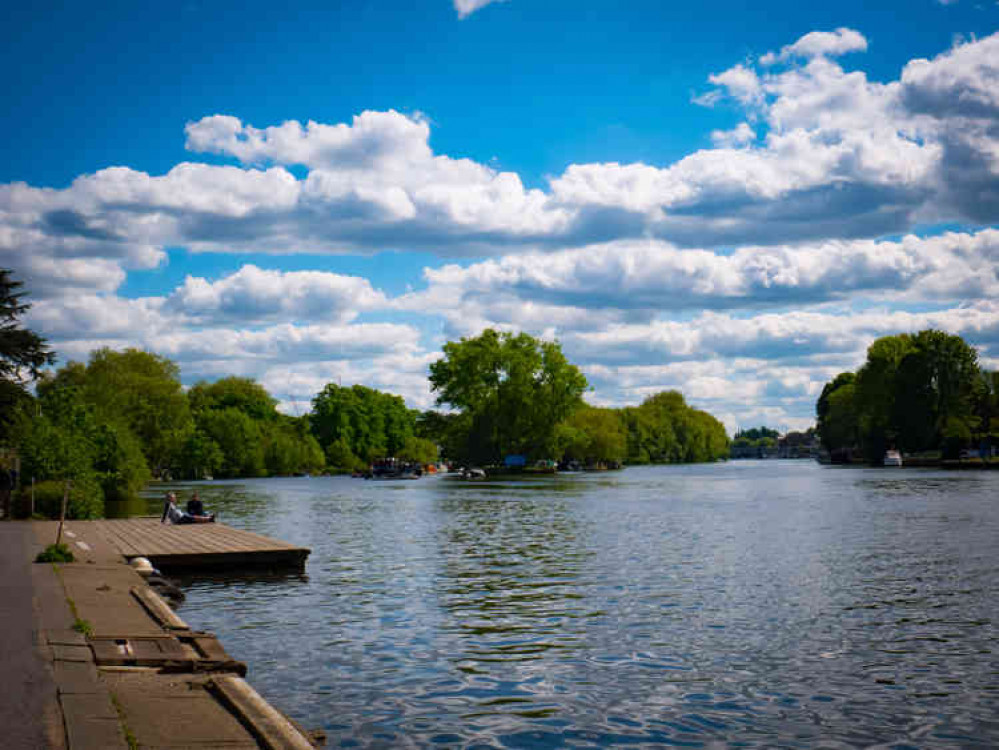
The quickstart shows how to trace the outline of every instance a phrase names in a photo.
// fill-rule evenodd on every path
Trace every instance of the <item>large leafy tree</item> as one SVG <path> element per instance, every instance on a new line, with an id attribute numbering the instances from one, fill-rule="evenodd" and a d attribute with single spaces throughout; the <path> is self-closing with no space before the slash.
<path id="1" fill-rule="evenodd" d="M 856 374 L 843 373 L 825 386 L 817 403 L 818 429 L 824 445 L 833 452 L 860 444 L 868 461 L 880 462 L 886 448 L 896 446 L 908 452 L 942 448 L 949 455 L 954 455 L 977 434 L 982 434 L 983 417 L 988 411 L 988 386 L 978 367 L 976 351 L 960 337 L 935 330 L 926 330 L 913 334 L 904 334 L 879 338 L 868 348 L 866 361 Z"/>
<path id="2" fill-rule="evenodd" d="M 437 402 L 460 410 L 467 419 L 466 459 L 478 462 L 498 462 L 507 454 L 523 454 L 531 458 L 550 458 L 557 449 L 557 427 L 582 405 L 582 395 L 588 386 L 585 376 L 565 358 L 558 343 L 541 341 L 526 334 L 500 333 L 489 328 L 477 337 L 448 343 L 443 347 L 444 356 L 429 367 L 431 388 L 437 392 Z"/>
<path id="3" fill-rule="evenodd" d="M 310 420 L 313 433 L 325 450 L 329 451 L 332 445 L 337 444 L 337 455 L 343 454 L 343 445 L 353 455 L 366 461 L 388 456 L 397 456 L 414 433 L 416 414 L 407 408 L 403 398 L 359 385 L 344 388 L 331 382 L 313 399 Z"/>

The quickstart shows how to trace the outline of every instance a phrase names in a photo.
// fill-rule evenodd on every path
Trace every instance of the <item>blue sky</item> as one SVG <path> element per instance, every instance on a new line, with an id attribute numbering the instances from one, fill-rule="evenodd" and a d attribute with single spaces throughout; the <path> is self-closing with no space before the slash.
<path id="1" fill-rule="evenodd" d="M 799 3 L 714 4 L 425 0 L 419 3 L 357 2 L 339 4 L 187 3 L 171 9 L 143 4 L 30 3 L 8 10 L 0 51 L 8 75 L 0 108 L 0 264 L 27 280 L 36 302 L 30 319 L 65 358 L 83 359 L 94 346 L 141 346 L 176 358 L 187 382 L 231 374 L 255 376 L 287 404 L 307 402 L 327 381 L 361 382 L 403 394 L 413 406 L 430 406 L 424 373 L 444 340 L 494 326 L 558 337 L 592 382 L 594 403 L 631 404 L 662 388 L 676 388 L 734 428 L 758 423 L 800 428 L 811 422 L 816 391 L 838 370 L 855 368 L 875 336 L 934 325 L 967 336 L 988 366 L 996 367 L 999 320 L 995 299 L 999 209 L 998 5 L 994 2 L 843 2 L 818 8 Z"/>

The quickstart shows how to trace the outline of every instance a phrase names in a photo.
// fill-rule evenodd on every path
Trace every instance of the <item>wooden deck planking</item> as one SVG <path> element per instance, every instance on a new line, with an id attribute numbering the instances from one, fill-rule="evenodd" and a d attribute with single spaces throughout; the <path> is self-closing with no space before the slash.
<path id="1" fill-rule="evenodd" d="M 281 542 L 253 532 L 236 529 L 221 523 L 176 525 L 162 524 L 158 518 L 135 518 L 79 522 L 91 526 L 96 533 L 125 557 L 147 557 L 156 565 L 161 567 L 182 566 L 210 567 L 231 564 L 287 564 L 302 565 L 310 550 Z"/>

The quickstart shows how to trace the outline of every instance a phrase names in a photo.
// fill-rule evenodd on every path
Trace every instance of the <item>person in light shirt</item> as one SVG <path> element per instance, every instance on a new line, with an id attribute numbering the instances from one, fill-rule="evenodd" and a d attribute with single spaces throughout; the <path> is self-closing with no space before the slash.
<path id="1" fill-rule="evenodd" d="M 172 492 L 168 492 L 166 496 L 161 523 L 182 524 L 205 523 L 211 523 L 215 521 L 215 514 L 205 515 L 193 515 L 184 511 L 177 507 L 176 500 L 176 495 Z"/>

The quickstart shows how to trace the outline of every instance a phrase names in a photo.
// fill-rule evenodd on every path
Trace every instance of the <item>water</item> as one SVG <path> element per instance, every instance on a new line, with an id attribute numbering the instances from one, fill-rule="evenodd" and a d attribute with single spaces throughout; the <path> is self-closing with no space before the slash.
<path id="1" fill-rule="evenodd" d="M 278 479 L 201 485 L 201 495 L 225 522 L 313 548 L 305 575 L 181 579 L 188 596 L 179 613 L 194 627 L 215 631 L 232 655 L 250 664 L 249 679 L 265 696 L 307 727 L 323 727 L 330 747 L 542 748 L 581 747 L 999 747 L 999 658 L 996 654 L 999 574 L 999 473 L 824 467 L 800 461 L 638 468 L 618 472 L 472 484 L 441 477 L 396 483 L 337 478 Z"/>

